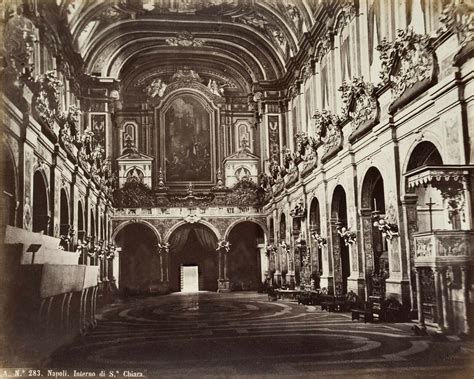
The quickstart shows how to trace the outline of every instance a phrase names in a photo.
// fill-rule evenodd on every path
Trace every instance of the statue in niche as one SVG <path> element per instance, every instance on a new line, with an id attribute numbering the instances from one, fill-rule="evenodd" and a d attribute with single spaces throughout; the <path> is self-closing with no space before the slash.
<path id="1" fill-rule="evenodd" d="M 140 170 L 135 166 L 127 173 L 127 177 L 126 181 L 129 182 L 143 182 L 144 176 L 143 172 Z"/>

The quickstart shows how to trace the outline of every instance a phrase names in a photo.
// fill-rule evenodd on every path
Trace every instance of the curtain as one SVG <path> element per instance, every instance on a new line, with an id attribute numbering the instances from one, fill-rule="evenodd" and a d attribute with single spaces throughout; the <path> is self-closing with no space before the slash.
<path id="1" fill-rule="evenodd" d="M 341 38 L 341 55 L 340 53 L 341 62 L 342 80 L 350 80 L 352 76 L 351 70 L 350 53 L 350 38 L 351 37 L 347 36 L 345 38 Z"/>
<path id="2" fill-rule="evenodd" d="M 369 51 L 369 64 L 372 65 L 376 46 L 380 43 L 381 30 L 380 29 L 380 7 L 379 0 L 373 0 L 373 1 L 369 8 L 368 17 Z M 375 31 L 377 36 L 377 41 L 374 40 Z"/>
<path id="3" fill-rule="evenodd" d="M 188 239 L 191 228 L 189 227 L 180 227 L 179 230 L 173 233 L 170 238 L 170 250 L 175 251 L 181 251 L 184 247 Z"/>
<path id="4" fill-rule="evenodd" d="M 204 249 L 209 251 L 213 251 L 216 249 L 217 243 L 217 239 L 213 233 L 206 227 L 200 225 L 196 225 L 193 229 L 198 240 Z"/>

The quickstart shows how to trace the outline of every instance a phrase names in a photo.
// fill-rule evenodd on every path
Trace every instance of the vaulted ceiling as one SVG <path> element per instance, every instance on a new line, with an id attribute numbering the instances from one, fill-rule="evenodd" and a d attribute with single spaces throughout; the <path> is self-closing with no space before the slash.
<path id="1" fill-rule="evenodd" d="M 196 70 L 204 81 L 211 79 L 216 80 L 228 90 L 248 94 L 254 82 L 275 80 L 283 76 L 288 60 L 297 53 L 302 36 L 314 23 L 312 16 L 317 0 L 155 0 L 75 1 L 67 0 L 61 5 L 72 37 L 75 50 L 82 56 L 86 74 L 120 80 L 121 86 L 127 93 L 142 92 L 144 87 L 157 77 L 165 80 L 176 72 L 177 68 L 185 66 Z"/>

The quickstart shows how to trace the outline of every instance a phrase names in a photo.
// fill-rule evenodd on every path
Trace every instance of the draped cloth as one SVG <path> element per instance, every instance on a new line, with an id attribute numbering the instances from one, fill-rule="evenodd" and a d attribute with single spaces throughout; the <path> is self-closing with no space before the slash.
<path id="1" fill-rule="evenodd" d="M 380 38 L 381 34 L 380 25 L 380 20 L 381 16 L 380 11 L 380 5 L 379 0 L 373 0 L 369 6 L 368 19 L 368 25 L 369 57 L 369 64 L 372 65 L 374 57 L 375 51 L 376 46 L 381 43 Z"/>
<path id="2" fill-rule="evenodd" d="M 170 250 L 175 252 L 183 250 L 184 247 L 188 239 L 189 235 L 191 231 L 191 227 L 181 227 L 175 232 L 170 236 Z"/>
<path id="3" fill-rule="evenodd" d="M 203 248 L 208 251 L 215 251 L 217 244 L 217 239 L 213 232 L 206 227 L 202 225 L 197 224 L 195 225 L 188 225 L 180 228 L 175 232 L 171 236 L 169 241 L 170 245 L 170 250 L 175 252 L 183 250 L 185 246 L 191 232 L 195 233 L 197 239 Z"/>
<path id="4" fill-rule="evenodd" d="M 217 239 L 212 231 L 211 231 L 206 227 L 198 224 L 193 227 L 193 229 L 195 233 L 198 240 L 204 249 L 208 251 L 213 251 L 216 249 L 217 243 Z"/>

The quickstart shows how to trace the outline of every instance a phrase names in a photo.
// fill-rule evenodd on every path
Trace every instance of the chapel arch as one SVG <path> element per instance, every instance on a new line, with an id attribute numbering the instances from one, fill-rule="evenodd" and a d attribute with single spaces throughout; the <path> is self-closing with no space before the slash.
<path id="1" fill-rule="evenodd" d="M 165 283 L 166 279 L 160 264 L 160 259 L 158 247 L 159 241 L 155 231 L 147 224 L 140 222 L 127 224 L 114 234 L 114 241 L 116 246 L 120 248 L 119 261 L 119 290 L 125 295 L 141 295 L 153 293 L 162 287 L 166 287 Z"/>
<path id="2" fill-rule="evenodd" d="M 258 290 L 265 277 L 268 266 L 265 254 L 265 235 L 262 226 L 258 223 L 251 221 L 243 221 L 234 225 L 229 232 L 230 251 L 228 260 L 229 264 L 229 277 L 231 290 Z"/>
<path id="3" fill-rule="evenodd" d="M 49 207 L 49 198 L 48 193 L 47 182 L 44 174 L 42 170 L 37 170 L 33 176 L 33 194 L 32 211 L 33 215 L 32 226 L 32 232 L 42 232 L 45 234 L 49 234 L 49 224 L 50 220 Z"/>
<path id="4" fill-rule="evenodd" d="M 365 255 L 365 269 L 369 296 L 385 296 L 385 282 L 389 275 L 389 268 L 388 247 L 387 240 L 377 226 L 374 226 L 374 221 L 381 217 L 384 218 L 386 214 L 384 184 L 383 178 L 379 170 L 375 167 L 370 167 L 364 177 L 361 189 L 361 210 L 363 233 L 362 232 Z"/>
<path id="5" fill-rule="evenodd" d="M 169 282 L 170 290 L 174 292 L 182 291 L 183 285 L 183 267 L 197 267 L 198 273 L 198 287 L 200 291 L 217 291 L 221 272 L 218 258 L 219 254 L 216 250 L 218 238 L 216 234 L 207 226 L 199 222 L 200 223 L 185 223 L 173 230 L 168 239 L 169 247 Z"/>
<path id="6" fill-rule="evenodd" d="M 312 271 L 311 275 L 313 280 L 315 280 L 316 286 L 319 286 L 319 279 L 322 274 L 323 270 L 323 247 L 311 236 L 311 249 L 313 253 L 312 256 Z M 320 206 L 318 198 L 313 198 L 311 202 L 309 214 L 310 230 L 310 234 L 313 236 L 318 235 L 322 237 L 321 232 Z"/>
<path id="7" fill-rule="evenodd" d="M 347 203 L 345 190 L 341 185 L 337 185 L 333 193 L 331 205 L 331 225 L 332 247 L 333 268 L 334 282 L 334 290 L 337 295 L 347 293 L 348 279 L 350 275 L 350 267 L 349 248 L 345 243 L 343 239 L 338 232 L 338 227 L 348 227 L 347 222 Z"/>

